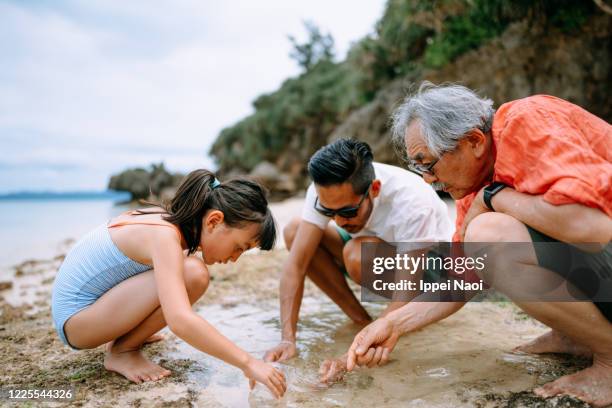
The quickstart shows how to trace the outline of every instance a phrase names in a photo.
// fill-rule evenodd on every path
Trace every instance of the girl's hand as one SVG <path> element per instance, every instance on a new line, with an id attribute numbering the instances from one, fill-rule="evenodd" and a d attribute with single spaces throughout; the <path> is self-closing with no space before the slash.
<path id="1" fill-rule="evenodd" d="M 287 388 L 284 374 L 269 364 L 255 358 L 251 358 L 243 371 L 246 377 L 250 379 L 249 384 L 251 389 L 255 387 L 255 382 L 259 382 L 265 385 L 276 398 L 281 398 L 284 394 Z"/>

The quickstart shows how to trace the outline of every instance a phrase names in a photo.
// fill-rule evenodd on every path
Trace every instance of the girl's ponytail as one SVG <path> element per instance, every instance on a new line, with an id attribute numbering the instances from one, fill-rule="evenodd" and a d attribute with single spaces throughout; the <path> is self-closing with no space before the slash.
<path id="1" fill-rule="evenodd" d="M 182 233 L 187 243 L 189 253 L 195 252 L 198 246 L 202 228 L 202 217 L 209 207 L 210 198 L 215 177 L 213 173 L 204 169 L 200 169 L 190 172 L 179 186 L 175 195 L 167 206 L 166 210 L 169 215 L 164 217 L 165 220 L 178 226 Z"/>
<path id="2" fill-rule="evenodd" d="M 224 213 L 224 223 L 230 227 L 241 227 L 248 223 L 259 223 L 259 230 L 257 240 L 259 248 L 266 250 L 273 248 L 276 238 L 276 232 L 274 220 L 269 209 L 265 191 L 262 186 L 253 181 L 245 179 L 235 179 L 220 183 L 212 172 L 204 169 L 200 169 L 190 172 L 179 186 L 174 197 L 165 208 L 168 215 L 163 217 L 167 221 L 179 227 L 187 244 L 189 254 L 195 252 L 198 248 L 202 231 L 202 218 L 209 209 L 216 209 Z"/>

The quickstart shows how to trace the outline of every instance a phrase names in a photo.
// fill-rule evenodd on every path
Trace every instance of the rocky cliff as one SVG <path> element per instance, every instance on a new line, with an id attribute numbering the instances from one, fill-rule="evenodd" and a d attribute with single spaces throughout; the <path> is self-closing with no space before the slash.
<path id="1" fill-rule="evenodd" d="M 497 107 L 507 101 L 535 94 L 550 94 L 566 99 L 609 121 L 612 117 L 612 71 L 610 67 L 612 17 L 589 1 L 565 0 L 506 1 L 502 0 L 454 0 L 442 2 L 421 2 L 414 0 L 390 0 L 383 16 L 377 25 L 375 36 L 363 39 L 354 46 L 345 60 L 337 63 L 327 59 L 318 62 L 298 77 L 288 79 L 277 91 L 260 97 L 254 103 L 254 114 L 223 130 L 211 150 L 223 175 L 251 173 L 268 185 L 279 199 L 304 188 L 308 182 L 306 167 L 308 159 L 319 147 L 339 137 L 353 137 L 367 142 L 373 147 L 376 161 L 398 164 L 399 160 L 389 142 L 388 125 L 390 114 L 407 93 L 422 81 L 461 83 L 493 99 Z"/>
<path id="2" fill-rule="evenodd" d="M 476 50 L 471 51 L 441 69 L 421 71 L 410 76 L 393 81 L 381 90 L 373 101 L 354 112 L 330 135 L 329 140 L 344 137 L 354 137 L 369 143 L 375 152 L 375 159 L 383 162 L 400 163 L 389 142 L 388 121 L 393 110 L 410 91 L 423 79 L 438 83 L 449 81 L 460 83 L 494 100 L 497 106 L 508 101 L 536 94 L 549 94 L 563 98 L 579 105 L 608 121 L 612 121 L 612 71 L 611 67 L 612 47 L 612 17 L 604 15 L 598 15 L 588 20 L 577 33 L 564 33 L 557 29 L 547 29 L 542 25 L 524 21 L 512 24 L 500 37 L 492 40 Z"/>

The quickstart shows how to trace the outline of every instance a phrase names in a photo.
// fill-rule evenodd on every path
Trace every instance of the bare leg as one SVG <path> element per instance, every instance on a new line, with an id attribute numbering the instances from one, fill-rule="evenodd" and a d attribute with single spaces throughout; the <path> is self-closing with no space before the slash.
<path id="1" fill-rule="evenodd" d="M 358 284 L 362 284 L 362 244 L 376 244 L 376 253 L 365 256 L 373 256 L 394 257 L 397 253 L 397 249 L 380 238 L 373 236 L 362 236 L 354 238 L 345 244 L 342 252 L 344 264 L 347 271 L 352 280 Z M 398 294 L 393 291 L 385 291 L 377 293 L 390 300 L 385 310 L 382 315 L 384 316 L 389 312 L 402 306 L 411 300 L 409 296 L 403 295 L 399 296 L 402 301 L 395 301 L 394 296 Z M 418 280 L 422 279 L 422 272 L 414 274 L 410 273 L 399 274 L 403 271 L 396 270 L 393 276 L 394 279 L 403 279 L 410 280 L 418 284 Z M 372 258 L 368 261 L 372 265 Z M 414 296 L 418 295 L 415 290 Z"/>
<path id="2" fill-rule="evenodd" d="M 517 305 L 530 315 L 559 333 L 582 350 L 587 349 L 593 353 L 593 365 L 574 374 L 565 376 L 534 390 L 535 393 L 543 397 L 551 397 L 557 395 L 572 395 L 598 407 L 612 404 L 612 325 L 591 302 L 517 302 Z M 503 239 L 508 242 L 530 242 L 530 236 L 524 224 L 509 216 L 497 213 L 486 213 L 475 218 L 470 225 L 466 234 L 466 241 L 479 242 L 492 242 L 500 240 L 499 231 L 504 231 Z M 507 273 L 536 272 L 544 268 L 539 267 L 535 253 L 522 255 L 531 259 L 522 259 L 507 263 Z"/>
<path id="3" fill-rule="evenodd" d="M 342 251 L 342 255 L 345 267 L 349 275 L 354 282 L 361 284 L 362 277 L 361 270 L 361 262 L 362 258 L 361 253 L 361 246 L 362 242 L 383 244 L 384 241 L 375 237 L 358 237 L 347 242 Z M 393 256 L 389 252 L 388 256 Z"/>
<path id="4" fill-rule="evenodd" d="M 559 303 L 523 303 L 518 305 L 526 312 L 561 333 L 566 333 L 573 343 L 579 346 L 584 350 L 590 351 L 593 357 L 593 365 L 572 375 L 567 375 L 534 390 L 535 393 L 543 397 L 550 397 L 561 394 L 574 396 L 596 406 L 606 406 L 612 403 L 612 326 L 591 302 L 561 302 Z M 603 326 L 607 331 L 596 329 Z M 549 321 L 552 317 L 555 321 Z"/>
<path id="5" fill-rule="evenodd" d="M 597 407 L 609 407 L 612 403 L 612 361 L 609 357 L 594 355 L 593 365 L 573 374 L 564 376 L 552 382 L 546 384 L 534 390 L 537 395 L 547 398 L 559 395 L 568 395 L 576 397 Z"/>
<path id="6" fill-rule="evenodd" d="M 550 331 L 529 342 L 514 348 L 514 351 L 535 354 L 553 353 L 568 354 L 586 357 L 592 357 L 592 351 L 587 347 L 578 344 L 560 332 L 555 330 L 550 330 Z"/>
<path id="7" fill-rule="evenodd" d="M 355 296 L 336 261 L 342 262 L 342 255 L 343 243 L 336 229 L 332 226 L 328 226 L 325 231 L 320 245 L 317 249 L 307 269 L 307 275 L 330 299 L 336 303 L 345 314 L 357 324 L 363 324 L 371 322 L 371 318 Z M 287 248 L 290 249 L 294 239 L 300 219 L 294 219 L 291 223 L 286 226 L 284 230 L 284 237 Z"/>
<path id="8" fill-rule="evenodd" d="M 161 341 L 165 339 L 165 337 L 164 335 L 160 333 L 158 333 L 151 335 L 149 338 L 145 339 L 144 343 L 142 344 L 148 344 L 155 343 Z"/>
<path id="9" fill-rule="evenodd" d="M 147 271 L 121 282 L 106 293 L 93 304 L 69 319 L 64 327 L 67 337 L 72 345 L 78 348 L 92 348 L 108 342 L 105 366 L 108 370 L 117 372 L 134 382 L 155 380 L 170 375 L 169 371 L 146 359 L 140 350 L 144 342 L 166 325 L 159 303 L 156 284 L 153 271 Z M 205 292 L 209 279 L 208 272 L 203 262 L 195 257 L 187 257 L 184 262 L 185 282 L 189 298 L 192 304 Z"/>
<path id="10" fill-rule="evenodd" d="M 165 335 L 161 333 L 155 333 L 147 338 L 143 343 L 143 345 L 148 344 L 152 344 L 166 339 Z M 108 347 L 112 342 L 108 343 L 105 345 Z"/>

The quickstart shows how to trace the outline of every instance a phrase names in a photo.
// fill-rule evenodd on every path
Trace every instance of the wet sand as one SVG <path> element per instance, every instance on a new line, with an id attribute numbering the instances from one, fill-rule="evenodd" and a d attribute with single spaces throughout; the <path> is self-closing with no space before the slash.
<path id="1" fill-rule="evenodd" d="M 67 404 L 55 403 L 46 405 L 87 406 L 164 406 L 233 407 L 256 406 L 318 407 L 344 406 L 365 407 L 377 406 L 440 407 L 517 407 L 528 406 L 551 407 L 582 407 L 587 405 L 568 397 L 541 400 L 531 392 L 534 387 L 585 366 L 588 362 L 562 356 L 534 356 L 511 354 L 512 348 L 546 331 L 544 327 L 523 314 L 511 304 L 487 302 L 469 304 L 457 314 L 424 330 L 401 339 L 388 366 L 376 369 L 362 369 L 346 375 L 343 381 L 328 387 L 318 387 L 317 374 L 319 363 L 325 358 L 339 355 L 347 349 L 357 328 L 311 284 L 307 283 L 299 334 L 299 357 L 282 366 L 289 380 L 289 389 L 282 401 L 274 401 L 261 385 L 250 393 L 246 380 L 240 371 L 194 349 L 168 332 L 166 340 L 146 347 L 146 353 L 155 361 L 172 370 L 172 376 L 156 383 L 136 385 L 102 368 L 103 350 L 73 351 L 61 344 L 52 326 L 49 308 L 52 279 L 61 257 L 45 261 L 31 261 L 20 265 L 12 287 L 0 293 L 0 351 L 4 361 L 0 382 L 1 387 L 75 387 L 76 399 Z M 195 306 L 196 311 L 248 351 L 259 357 L 279 340 L 277 289 L 280 270 L 287 253 L 283 248 L 266 253 L 246 254 L 234 265 L 212 266 L 213 280 L 208 292 Z M 375 315 L 382 309 L 383 304 L 368 304 L 367 308 Z"/>

